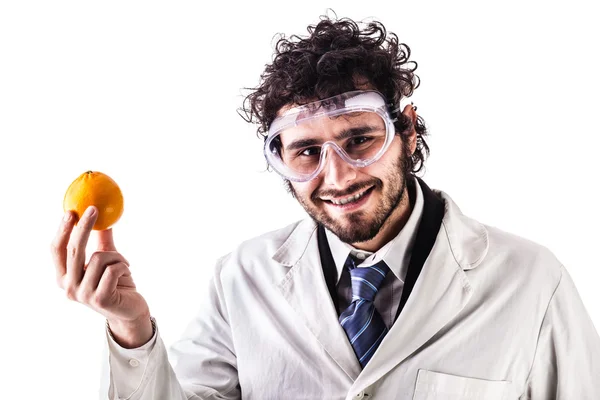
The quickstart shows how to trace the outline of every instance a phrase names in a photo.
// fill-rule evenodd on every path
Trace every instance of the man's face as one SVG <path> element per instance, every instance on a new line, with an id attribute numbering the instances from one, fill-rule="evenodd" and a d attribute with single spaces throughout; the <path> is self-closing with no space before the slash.
<path id="1" fill-rule="evenodd" d="M 333 150 L 328 151 L 326 163 L 323 170 L 315 179 L 304 183 L 287 182 L 288 189 L 312 218 L 326 227 L 346 243 L 364 242 L 373 239 L 380 231 L 400 204 L 405 201 L 407 180 L 411 175 L 409 159 L 412 153 L 411 146 L 407 140 L 395 135 L 392 143 L 384 155 L 376 162 L 366 167 L 354 167 L 347 163 Z M 332 119 L 321 131 L 324 136 L 323 141 L 328 140 L 346 127 L 343 119 Z"/>

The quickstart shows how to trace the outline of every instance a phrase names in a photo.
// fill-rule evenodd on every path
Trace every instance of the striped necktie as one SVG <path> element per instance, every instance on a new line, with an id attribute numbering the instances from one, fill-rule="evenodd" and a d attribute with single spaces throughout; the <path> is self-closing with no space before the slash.
<path id="1" fill-rule="evenodd" d="M 352 303 L 341 313 L 339 320 L 347 335 L 349 340 L 362 367 L 364 368 L 385 336 L 388 330 L 381 316 L 374 306 L 373 301 L 389 269 L 383 260 L 372 266 L 357 268 L 354 259 L 349 255 L 344 266 L 350 270 L 352 290 Z"/>

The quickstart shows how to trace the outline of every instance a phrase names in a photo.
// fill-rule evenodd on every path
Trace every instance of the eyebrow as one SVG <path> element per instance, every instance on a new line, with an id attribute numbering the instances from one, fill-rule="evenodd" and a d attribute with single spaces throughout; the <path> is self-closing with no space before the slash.
<path id="1" fill-rule="evenodd" d="M 366 125 L 365 126 L 357 127 L 346 129 L 342 131 L 334 137 L 334 141 L 343 140 L 352 137 L 360 136 L 380 129 L 380 128 L 374 126 Z M 300 149 L 320 144 L 320 140 L 312 138 L 310 139 L 300 139 L 292 142 L 285 147 L 285 151 L 291 151 Z"/>

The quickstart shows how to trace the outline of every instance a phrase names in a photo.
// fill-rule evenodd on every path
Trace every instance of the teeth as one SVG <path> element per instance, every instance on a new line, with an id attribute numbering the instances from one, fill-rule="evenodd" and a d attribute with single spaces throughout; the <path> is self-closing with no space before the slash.
<path id="1" fill-rule="evenodd" d="M 342 205 L 346 204 L 350 202 L 353 202 L 357 200 L 363 196 L 366 192 L 366 190 L 362 192 L 344 199 L 338 200 L 332 199 L 330 200 L 333 204 L 338 205 Z"/>

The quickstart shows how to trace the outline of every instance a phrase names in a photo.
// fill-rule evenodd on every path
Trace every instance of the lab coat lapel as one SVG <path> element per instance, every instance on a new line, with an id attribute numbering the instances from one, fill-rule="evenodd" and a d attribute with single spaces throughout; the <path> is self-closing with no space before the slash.
<path id="1" fill-rule="evenodd" d="M 281 263 L 291 265 L 290 269 L 284 278 L 277 286 L 283 296 L 299 318 L 314 336 L 323 348 L 335 361 L 346 374 L 354 381 L 361 371 L 361 367 L 343 329 L 339 323 L 337 314 L 327 287 L 323 274 L 318 247 L 316 225 L 313 221 L 303 221 L 297 229 L 288 240 L 278 251 L 273 258 Z"/>
<path id="2" fill-rule="evenodd" d="M 472 289 L 467 280 L 463 271 L 453 262 L 446 246 L 436 245 L 425 263 L 411 295 L 408 299 L 404 309 L 382 342 L 374 355 L 354 385 L 366 387 L 376 381 L 416 351 L 462 310 L 471 297 Z M 445 235 L 441 233 L 438 238 L 439 241 L 444 240 Z"/>
<path id="3" fill-rule="evenodd" d="M 375 382 L 424 345 L 465 307 L 472 295 L 473 289 L 464 270 L 475 268 L 481 262 L 488 250 L 488 242 L 487 231 L 483 225 L 463 215 L 460 210 L 448 195 L 440 191 L 435 191 L 444 202 L 444 215 L 441 226 L 436 236 L 434 245 L 425 262 L 413 289 L 401 313 L 369 362 L 355 382 L 351 392 L 359 391 Z M 426 200 L 433 192 L 421 180 Z"/>

